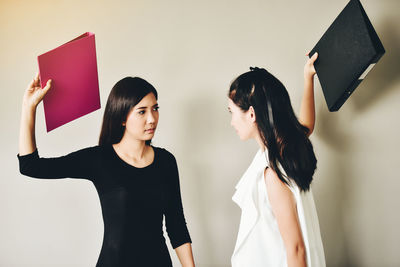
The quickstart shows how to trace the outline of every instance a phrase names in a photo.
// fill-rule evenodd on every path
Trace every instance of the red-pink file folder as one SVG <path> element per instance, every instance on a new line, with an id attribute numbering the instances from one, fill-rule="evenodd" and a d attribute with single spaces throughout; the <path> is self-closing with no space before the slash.
<path id="1" fill-rule="evenodd" d="M 65 124 L 100 108 L 100 101 L 98 77 L 95 42 L 95 34 L 87 32 L 65 44 L 58 47 L 48 52 L 38 56 L 39 72 L 40 73 L 41 87 L 44 88 L 48 80 L 52 78 L 52 87 L 45 96 L 43 101 L 47 132 Z"/>

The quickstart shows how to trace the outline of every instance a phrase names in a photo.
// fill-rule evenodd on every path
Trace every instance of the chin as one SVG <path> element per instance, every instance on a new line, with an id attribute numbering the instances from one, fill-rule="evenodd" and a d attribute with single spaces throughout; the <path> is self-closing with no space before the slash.
<path id="1" fill-rule="evenodd" d="M 242 141 L 246 141 L 250 139 L 251 139 L 251 137 L 247 135 L 239 135 L 240 140 Z"/>
<path id="2" fill-rule="evenodd" d="M 148 135 L 142 139 L 145 141 L 148 141 L 153 139 L 154 138 L 154 134 L 150 134 L 152 135 Z"/>
<path id="3" fill-rule="evenodd" d="M 245 140 L 249 139 L 243 136 L 239 135 L 239 139 L 242 141 L 247 141 Z"/>

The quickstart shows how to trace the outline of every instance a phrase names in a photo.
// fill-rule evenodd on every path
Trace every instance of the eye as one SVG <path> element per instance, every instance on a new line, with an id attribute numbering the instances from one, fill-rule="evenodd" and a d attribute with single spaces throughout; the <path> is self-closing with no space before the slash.
<path id="1" fill-rule="evenodd" d="M 144 110 L 141 110 L 137 113 L 141 115 L 145 114 L 145 111 Z"/>
<path id="2" fill-rule="evenodd" d="M 158 105 L 157 107 L 154 107 L 153 109 L 154 111 L 158 111 L 159 109 Z"/>

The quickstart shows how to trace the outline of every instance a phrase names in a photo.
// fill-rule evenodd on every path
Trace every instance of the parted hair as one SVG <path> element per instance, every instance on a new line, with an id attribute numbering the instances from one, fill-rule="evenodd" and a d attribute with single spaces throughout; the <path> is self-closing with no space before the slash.
<path id="1" fill-rule="evenodd" d="M 105 109 L 99 140 L 99 145 L 109 145 L 117 143 L 121 140 L 125 131 L 125 127 L 123 124 L 126 120 L 130 110 L 142 100 L 148 93 L 153 93 L 157 100 L 158 96 L 156 89 L 144 79 L 137 77 L 126 77 L 117 82 L 113 87 L 109 95 Z M 146 143 L 148 146 L 151 142 L 151 140 L 147 140 Z"/>

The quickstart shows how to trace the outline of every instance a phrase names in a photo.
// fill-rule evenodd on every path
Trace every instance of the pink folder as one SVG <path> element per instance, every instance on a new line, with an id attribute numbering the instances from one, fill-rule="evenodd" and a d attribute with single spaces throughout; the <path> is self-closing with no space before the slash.
<path id="1" fill-rule="evenodd" d="M 65 124 L 100 108 L 100 101 L 98 77 L 95 42 L 95 34 L 87 32 L 65 44 L 58 47 L 48 52 L 38 56 L 38 60 L 41 83 L 41 87 L 44 88 L 48 80 L 52 78 L 52 87 L 46 95 L 43 100 L 47 132 Z"/>

